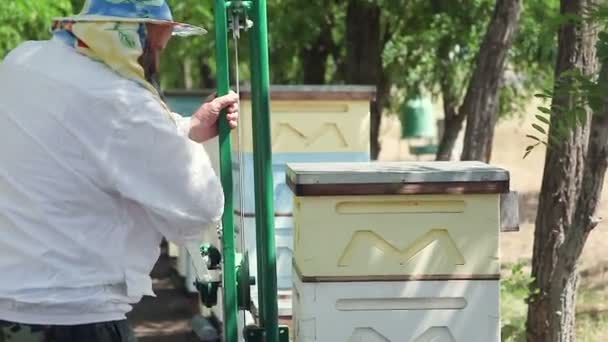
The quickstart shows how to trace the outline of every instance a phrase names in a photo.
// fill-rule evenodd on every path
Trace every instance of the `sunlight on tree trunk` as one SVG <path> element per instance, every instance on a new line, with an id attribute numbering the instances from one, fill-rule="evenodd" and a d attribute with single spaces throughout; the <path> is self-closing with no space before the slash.
<path id="1" fill-rule="evenodd" d="M 488 162 L 490 160 L 494 130 L 497 119 L 501 80 L 504 74 L 505 62 L 514 40 L 516 34 L 522 6 L 522 0 L 497 0 L 493 17 L 489 25 L 478 55 L 477 64 L 471 80 L 462 106 L 460 110 L 460 117 L 456 120 L 463 120 L 466 116 L 467 123 L 461 160 L 479 160 Z"/>
<path id="2" fill-rule="evenodd" d="M 436 161 L 447 161 L 452 160 L 454 151 L 458 137 L 462 129 L 464 118 L 456 112 L 455 109 L 444 104 L 444 128 L 443 132 L 436 157 Z"/>
<path id="3" fill-rule="evenodd" d="M 193 75 L 192 66 L 192 60 L 189 58 L 184 58 L 183 63 L 182 61 L 183 76 L 183 80 L 184 88 L 187 89 L 191 89 L 193 88 L 193 84 L 192 73 Z"/>

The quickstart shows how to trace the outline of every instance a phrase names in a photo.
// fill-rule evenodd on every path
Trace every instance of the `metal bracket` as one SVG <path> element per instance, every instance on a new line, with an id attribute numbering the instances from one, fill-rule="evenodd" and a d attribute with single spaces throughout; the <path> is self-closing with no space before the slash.
<path id="1" fill-rule="evenodd" d="M 218 301 L 218 290 L 221 282 L 203 282 L 195 281 L 194 284 L 196 288 L 200 294 L 201 303 L 207 308 L 211 308 L 217 305 Z"/>
<path id="2" fill-rule="evenodd" d="M 228 18 L 229 22 L 228 24 L 228 28 L 233 31 L 233 35 L 235 39 L 240 39 L 240 30 L 246 31 L 252 27 L 253 27 L 253 21 L 248 18 L 248 12 L 252 5 L 251 1 L 231 1 L 226 3 L 227 8 L 231 12 Z"/>
<path id="3" fill-rule="evenodd" d="M 218 248 L 211 244 L 203 244 L 200 248 L 200 253 L 203 259 L 206 263 L 208 270 L 216 270 L 221 268 L 222 257 L 220 252 Z"/>
<path id="4" fill-rule="evenodd" d="M 239 309 L 247 311 L 250 311 L 252 306 L 251 289 L 250 291 L 252 285 L 255 285 L 255 277 L 250 275 L 249 266 L 249 262 L 248 253 L 249 252 L 245 251 L 241 258 L 241 262 L 237 264 L 237 287 L 238 295 L 237 300 Z"/>
<path id="5" fill-rule="evenodd" d="M 256 326 L 248 326 L 244 328 L 243 335 L 246 342 L 266 342 L 265 336 L 265 332 L 264 328 Z M 287 326 L 279 326 L 279 342 L 289 342 L 289 330 Z"/>
<path id="6" fill-rule="evenodd" d="M 210 244 L 203 244 L 199 249 L 203 262 L 203 267 L 206 268 L 207 273 L 199 278 L 198 276 L 194 284 L 194 285 L 200 294 L 202 304 L 206 307 L 209 308 L 216 306 L 218 302 L 218 290 L 221 284 L 221 274 L 220 274 L 222 258 L 221 253 L 216 247 Z"/>
<path id="7" fill-rule="evenodd" d="M 500 224 L 501 232 L 518 232 L 519 230 L 520 219 L 519 214 L 519 200 L 517 192 L 510 192 L 508 193 L 501 194 L 500 199 Z"/>
<path id="8" fill-rule="evenodd" d="M 207 270 L 217 270 L 218 272 L 203 279 L 196 278 L 194 285 L 201 295 L 201 300 L 202 304 L 209 308 L 217 305 L 218 301 L 218 291 L 221 286 L 221 276 L 219 272 L 221 266 L 221 253 L 215 246 L 208 244 L 200 246 L 200 252 Z M 248 251 L 243 254 L 236 254 L 236 264 L 237 284 L 238 294 L 237 299 L 239 309 L 248 311 L 252 309 L 252 304 L 250 286 L 255 284 L 255 277 L 251 276 L 249 270 L 249 264 Z"/>

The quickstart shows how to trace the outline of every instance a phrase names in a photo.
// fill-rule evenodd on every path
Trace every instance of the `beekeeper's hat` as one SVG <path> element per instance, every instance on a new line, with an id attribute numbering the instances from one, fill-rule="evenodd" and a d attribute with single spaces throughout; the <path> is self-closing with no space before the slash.
<path id="1" fill-rule="evenodd" d="M 174 21 L 171 10 L 166 1 L 167 0 L 86 0 L 83 8 L 80 14 L 68 17 L 57 18 L 53 19 L 57 21 L 88 22 L 132 22 L 147 23 L 172 26 L 174 35 L 182 36 L 201 35 L 207 33 L 205 29 L 195 26 Z"/>

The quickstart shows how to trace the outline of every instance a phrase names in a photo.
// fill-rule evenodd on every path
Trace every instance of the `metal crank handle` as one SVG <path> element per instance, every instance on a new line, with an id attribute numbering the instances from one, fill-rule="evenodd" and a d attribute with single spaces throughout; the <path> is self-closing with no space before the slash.
<path id="1" fill-rule="evenodd" d="M 197 281 L 203 283 L 217 282 L 221 282 L 221 271 L 214 265 L 216 261 L 211 259 L 216 258 L 216 257 L 208 253 L 206 256 L 201 256 L 201 251 L 200 244 L 196 242 L 191 242 L 186 245 L 186 249 L 189 255 L 195 270 L 196 274 Z"/>

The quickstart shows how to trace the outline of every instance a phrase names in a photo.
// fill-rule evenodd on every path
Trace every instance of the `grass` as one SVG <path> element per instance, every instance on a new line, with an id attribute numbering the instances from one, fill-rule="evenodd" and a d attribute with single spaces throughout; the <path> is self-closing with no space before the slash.
<path id="1" fill-rule="evenodd" d="M 577 315 L 576 319 L 577 337 L 577 342 L 591 342 L 608 341 L 608 290 L 595 287 L 591 289 L 590 288 L 580 287 L 577 299 Z"/>
<path id="2" fill-rule="evenodd" d="M 526 262 L 521 262 L 510 266 L 501 283 L 501 306 L 502 342 L 526 342 L 525 335 L 525 325 L 527 313 L 527 307 L 525 300 L 528 295 L 527 285 L 529 281 L 529 271 Z M 576 330 L 577 342 L 599 342 L 608 341 L 608 284 L 590 286 L 586 285 L 592 282 L 582 280 L 577 299 Z"/>

